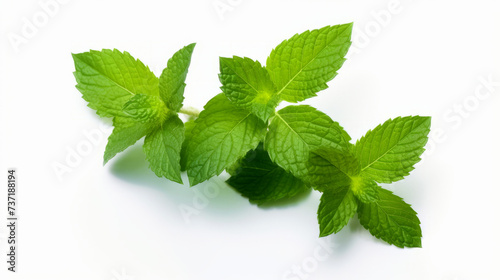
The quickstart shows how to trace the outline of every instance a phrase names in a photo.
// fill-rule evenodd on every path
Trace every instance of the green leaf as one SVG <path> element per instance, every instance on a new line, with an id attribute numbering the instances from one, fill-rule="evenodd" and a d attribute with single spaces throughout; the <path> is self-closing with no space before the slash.
<path id="1" fill-rule="evenodd" d="M 181 171 L 186 171 L 187 159 L 187 147 L 192 135 L 191 132 L 195 125 L 194 119 L 192 119 L 184 123 L 185 131 L 184 135 L 186 135 L 182 144 L 181 155 L 181 161 L 180 159 L 181 165 Z"/>
<path id="2" fill-rule="evenodd" d="M 338 123 L 334 122 L 325 114 L 312 107 L 304 105 L 298 106 L 289 106 L 277 112 L 271 122 L 265 141 L 265 148 L 269 153 L 272 160 L 287 171 L 299 178 L 303 178 L 307 173 L 307 163 L 310 156 L 310 152 L 322 147 L 330 147 L 341 150 L 348 149 L 349 145 L 348 140 L 344 138 L 345 133 Z"/>
<path id="3" fill-rule="evenodd" d="M 324 147 L 311 151 L 309 160 L 306 164 L 307 168 L 306 167 L 307 173 L 303 180 L 317 190 L 321 191 L 325 191 L 331 188 L 331 186 L 341 185 L 345 185 L 349 186 L 351 183 L 351 178 L 359 174 L 360 170 L 359 162 L 349 150 L 345 150 L 343 151 L 329 147 Z"/>
<path id="4" fill-rule="evenodd" d="M 140 139 L 145 136 L 154 129 L 154 125 L 141 123 L 138 122 L 129 117 L 122 117 L 116 116 L 113 120 L 114 129 L 110 136 L 109 136 L 107 145 L 105 150 L 104 157 L 104 165 L 118 153 L 123 151 L 130 146 L 136 143 Z"/>
<path id="5" fill-rule="evenodd" d="M 164 122 L 167 117 L 168 113 L 168 109 L 163 102 L 158 96 L 153 96 L 141 94 L 136 94 L 126 102 L 123 108 L 123 112 L 129 116 L 134 120 L 143 123 L 149 123 L 160 124 Z"/>
<path id="6" fill-rule="evenodd" d="M 184 125 L 183 123 L 176 114 L 171 114 L 169 118 L 164 121 L 162 125 L 158 127 L 146 136 L 143 147 L 146 157 L 150 164 L 150 168 L 157 176 L 166 178 L 176 182 L 182 184 L 180 158 L 181 149 L 184 138 Z"/>
<path id="7" fill-rule="evenodd" d="M 192 44 L 188 45 L 178 51 L 172 56 L 167 63 L 167 67 L 163 71 L 159 80 L 159 92 L 162 99 L 170 110 L 177 112 L 181 109 L 184 98 L 185 80 L 187 75 L 191 60 L 192 53 L 196 44 Z"/>
<path id="8" fill-rule="evenodd" d="M 219 94 L 207 103 L 197 119 L 191 133 L 192 136 L 188 144 L 187 151 L 187 171 L 190 182 L 192 186 L 209 179 L 213 176 L 218 175 L 226 168 L 230 166 L 247 153 L 250 149 L 255 149 L 264 136 L 266 131 L 266 124 L 251 113 L 243 109 L 238 108 L 229 101 L 224 94 Z"/>
<path id="9" fill-rule="evenodd" d="M 355 214 L 357 209 L 357 203 L 353 194 L 348 186 L 337 185 L 324 192 L 321 197 L 321 201 L 318 210 L 318 222 L 320 226 L 320 237 L 328 236 L 330 234 L 339 232 Z"/>
<path id="10" fill-rule="evenodd" d="M 358 206 L 358 217 L 362 225 L 374 236 L 398 247 L 421 247 L 421 239 L 422 235 L 420 226 L 420 222 L 414 210 L 399 197 L 387 190 L 379 188 L 379 200 L 368 204 L 362 203 Z"/>
<path id="11" fill-rule="evenodd" d="M 245 157 L 239 163 L 239 167 L 234 171 L 232 175 L 226 182 L 253 203 L 262 204 L 267 202 L 276 201 L 283 198 L 290 198 L 309 189 L 303 182 L 281 168 L 271 161 L 267 153 L 263 148 L 261 144 L 256 150 L 249 151 Z"/>
<path id="12" fill-rule="evenodd" d="M 281 99 L 291 102 L 298 102 L 314 96 L 318 92 L 327 88 L 326 83 L 334 78 L 344 62 L 346 55 L 351 44 L 352 23 L 333 26 L 328 26 L 317 30 L 307 31 L 301 34 L 297 34 L 289 39 L 284 41 L 273 50 L 267 60 L 266 66 L 272 80 L 276 86 Z"/>
<path id="13" fill-rule="evenodd" d="M 364 203 L 368 203 L 376 201 L 379 199 L 378 190 L 380 188 L 373 180 L 364 178 L 360 176 L 356 176 L 351 178 L 351 183 L 350 187 L 354 194 L 360 201 Z"/>
<path id="14" fill-rule="evenodd" d="M 236 175 L 239 171 L 241 165 L 240 162 L 244 158 L 241 158 L 238 160 L 233 164 L 227 167 L 225 170 L 228 174 L 232 176 Z"/>
<path id="15" fill-rule="evenodd" d="M 254 61 L 249 58 L 244 58 L 233 56 L 233 58 L 220 58 L 220 71 L 219 78 L 222 84 L 222 90 L 232 103 L 240 107 L 247 109 L 266 122 L 274 113 L 275 109 L 279 102 L 279 98 L 276 94 L 276 89 L 269 76 L 267 71 L 258 61 Z"/>
<path id="16" fill-rule="evenodd" d="M 135 59 L 127 52 L 121 52 L 117 50 L 112 50 L 104 49 L 101 51 L 93 51 L 76 54 L 72 54 L 74 61 L 76 71 L 74 73 L 77 83 L 77 88 L 82 94 L 83 98 L 87 101 L 90 108 L 97 110 L 97 114 L 104 117 L 124 116 L 122 109 L 124 104 L 135 94 L 142 94 L 159 96 L 158 79 L 141 61 Z"/>
<path id="17" fill-rule="evenodd" d="M 414 116 L 412 117 L 399 117 L 393 120 L 388 120 L 383 124 L 378 126 L 372 131 L 370 131 L 356 143 L 354 151 L 361 164 L 361 173 L 364 177 L 372 179 L 380 183 L 389 183 L 403 179 L 406 176 L 414 169 L 414 165 L 420 161 L 420 156 L 425 151 L 424 147 L 428 140 L 427 136 L 430 130 L 431 118 L 427 117 Z"/>

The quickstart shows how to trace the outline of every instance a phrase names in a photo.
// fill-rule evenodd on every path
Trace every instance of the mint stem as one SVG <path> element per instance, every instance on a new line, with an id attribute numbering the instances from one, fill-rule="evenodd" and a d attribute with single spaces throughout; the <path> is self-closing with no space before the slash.
<path id="1" fill-rule="evenodd" d="M 198 117 L 200 112 L 196 108 L 190 107 L 182 107 L 179 112 L 180 113 L 197 118 Z"/>

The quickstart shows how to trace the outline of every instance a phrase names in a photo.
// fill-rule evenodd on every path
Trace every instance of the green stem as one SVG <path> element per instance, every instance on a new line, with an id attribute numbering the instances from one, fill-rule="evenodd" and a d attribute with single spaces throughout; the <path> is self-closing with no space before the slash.
<path id="1" fill-rule="evenodd" d="M 200 112 L 196 108 L 190 107 L 182 107 L 179 112 L 180 113 L 197 118 L 198 117 Z"/>

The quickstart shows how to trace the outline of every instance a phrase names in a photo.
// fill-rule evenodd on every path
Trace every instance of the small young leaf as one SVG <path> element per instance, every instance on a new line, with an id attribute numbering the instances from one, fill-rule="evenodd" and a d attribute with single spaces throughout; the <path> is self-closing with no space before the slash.
<path id="1" fill-rule="evenodd" d="M 315 189 L 323 192 L 331 188 L 332 185 L 345 185 L 349 186 L 351 183 L 351 177 L 358 175 L 360 171 L 359 162 L 349 150 L 340 150 L 329 147 L 322 147 L 311 152 L 309 160 L 306 165 L 307 175 L 302 179 L 308 184 L 315 188 Z"/>
<path id="2" fill-rule="evenodd" d="M 420 222 L 414 210 L 399 197 L 395 195 L 392 192 L 378 187 L 379 197 L 377 201 L 370 203 L 360 203 L 358 207 L 358 217 L 362 225 L 374 236 L 398 247 L 421 247 L 421 234 Z"/>
<path id="3" fill-rule="evenodd" d="M 129 99 L 125 104 L 123 108 L 123 112 L 132 118 L 132 119 L 141 123 L 147 123 L 160 124 L 167 118 L 168 110 L 162 100 L 157 96 L 153 96 L 141 94 L 136 94 Z"/>
<path id="4" fill-rule="evenodd" d="M 372 179 L 380 183 L 391 183 L 402 179 L 410 173 L 414 168 L 413 166 L 420 161 L 420 155 L 425 151 L 424 147 L 428 140 L 427 136 L 430 130 L 431 118 L 427 117 L 414 116 L 412 117 L 399 117 L 393 120 L 389 120 L 370 131 L 355 144 L 354 151 L 361 164 L 361 173 L 364 177 Z"/>
<path id="5" fill-rule="evenodd" d="M 337 186 L 331 186 L 328 191 L 325 191 L 321 197 L 321 201 L 318 210 L 318 222 L 320 226 L 320 237 L 328 236 L 328 235 L 339 232 L 355 214 L 357 209 L 357 203 L 352 192 L 349 188 L 349 186 L 335 185 Z"/>
<path id="6" fill-rule="evenodd" d="M 182 184 L 182 181 L 180 173 L 180 154 L 182 145 L 184 138 L 184 125 L 177 115 L 172 114 L 162 124 L 146 136 L 143 147 L 146 157 L 150 164 L 149 167 L 158 177 L 164 177 L 177 183 Z"/>
<path id="7" fill-rule="evenodd" d="M 109 136 L 104 155 L 104 165 L 118 153 L 123 151 L 153 130 L 155 126 L 152 124 L 146 124 L 140 123 L 136 121 L 129 117 L 124 117 L 116 116 L 113 120 L 114 129 L 110 136 Z"/>
<path id="8" fill-rule="evenodd" d="M 284 198 L 290 198 L 309 189 L 303 182 L 272 162 L 261 144 L 256 150 L 249 151 L 245 157 L 239 163 L 239 167 L 234 171 L 232 176 L 226 182 L 245 197 L 249 198 L 250 201 L 259 204 L 274 201 Z"/>
<path id="9" fill-rule="evenodd" d="M 264 121 L 267 121 L 269 117 L 273 115 L 275 108 L 279 102 L 279 98 L 276 94 L 276 88 L 270 79 L 267 71 L 258 61 L 254 61 L 249 58 L 243 58 L 235 56 L 232 58 L 220 58 L 220 71 L 219 78 L 222 84 L 222 90 L 232 103 L 240 107 L 247 109 Z"/>
<path id="10" fill-rule="evenodd" d="M 273 50 L 267 60 L 267 68 L 270 74 L 271 79 L 277 87 L 281 99 L 291 102 L 298 102 L 314 96 L 318 92 L 327 88 L 326 83 L 334 78 L 345 61 L 345 56 L 351 44 L 352 23 L 333 26 L 328 26 L 317 30 L 307 31 L 301 34 L 297 34 L 289 39 L 284 41 Z"/>
<path id="11" fill-rule="evenodd" d="M 187 151 L 187 171 L 190 182 L 192 186 L 209 179 L 213 176 L 218 175 L 226 168 L 230 166 L 243 156 L 250 150 L 256 148 L 259 142 L 263 140 L 266 130 L 266 124 L 251 113 L 232 104 L 224 94 L 219 94 L 207 103 L 197 119 L 191 133 L 191 138 L 188 144 Z"/>
<path id="12" fill-rule="evenodd" d="M 351 178 L 351 182 L 350 187 L 354 194 L 361 202 L 366 203 L 370 203 L 379 200 L 378 190 L 380 187 L 371 179 L 367 179 L 360 176 L 356 176 Z"/>
<path id="13" fill-rule="evenodd" d="M 134 94 L 141 94 L 159 96 L 158 79 L 141 61 L 135 59 L 127 52 L 121 52 L 117 50 L 112 50 L 104 49 L 101 51 L 92 51 L 73 55 L 75 70 L 74 75 L 77 81 L 77 89 L 82 93 L 82 97 L 88 102 L 89 107 L 96 110 L 98 115 L 105 117 L 123 116 L 122 107 Z"/>
<path id="14" fill-rule="evenodd" d="M 185 81 L 190 64 L 193 51 L 196 44 L 192 44 L 188 45 L 176 52 L 167 62 L 167 66 L 162 73 L 159 80 L 159 92 L 162 99 L 168 108 L 173 111 L 177 112 L 181 109 L 184 98 Z"/>
<path id="15" fill-rule="evenodd" d="M 307 163 L 310 156 L 310 152 L 322 147 L 330 147 L 341 150 L 346 150 L 349 146 L 348 139 L 344 138 L 345 133 L 338 123 L 334 122 L 325 114 L 312 107 L 305 105 L 289 106 L 282 109 L 276 113 L 269 127 L 269 131 L 266 136 L 265 143 L 265 148 L 269 153 L 272 160 L 287 171 L 291 172 L 295 176 L 302 179 L 307 173 Z"/>

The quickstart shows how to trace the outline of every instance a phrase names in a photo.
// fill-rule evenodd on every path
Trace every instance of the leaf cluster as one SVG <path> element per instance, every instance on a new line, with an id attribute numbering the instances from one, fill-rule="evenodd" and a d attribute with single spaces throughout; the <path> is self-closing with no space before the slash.
<path id="1" fill-rule="evenodd" d="M 289 105 L 279 110 L 276 109 L 281 102 L 298 103 L 315 96 L 334 78 L 343 64 L 351 42 L 352 24 L 342 24 L 296 34 L 273 49 L 264 65 L 247 57 L 220 57 L 220 79 L 222 92 L 211 99 L 198 116 L 183 109 L 185 82 L 195 44 L 188 45 L 174 54 L 158 79 L 141 61 L 133 58 L 129 53 L 116 50 L 92 51 L 73 55 L 76 71 L 77 87 L 88 104 L 100 116 L 113 118 L 114 129 L 108 140 L 104 157 L 104 163 L 145 136 L 143 149 L 152 171 L 159 176 L 182 184 L 181 171 L 186 170 L 190 185 L 194 186 L 226 171 L 231 175 L 227 183 L 252 202 L 262 204 L 296 196 L 312 188 L 322 192 L 318 213 L 320 236 L 326 236 L 340 231 L 357 212 L 361 224 L 376 237 L 399 247 L 421 247 L 421 234 L 420 223 L 415 211 L 400 198 L 378 184 L 395 182 L 407 176 L 423 153 L 430 127 L 430 118 L 417 116 L 401 117 L 389 120 L 370 131 L 354 144 L 345 129 L 324 113 L 308 105 Z M 192 114 L 192 119 L 184 123 L 178 113 Z"/>

